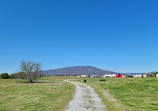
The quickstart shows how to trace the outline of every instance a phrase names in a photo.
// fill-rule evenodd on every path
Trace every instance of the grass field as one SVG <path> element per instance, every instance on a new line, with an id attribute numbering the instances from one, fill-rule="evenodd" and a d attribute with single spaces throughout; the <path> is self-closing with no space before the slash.
<path id="1" fill-rule="evenodd" d="M 40 81 L 40 83 L 36 83 L 30 84 L 32 83 L 26 83 L 26 81 L 10 79 L 4 80 L 5 79 L 0 79 L 0 111 L 13 111 L 17 110 L 22 111 L 22 110 L 27 111 L 59 111 L 64 110 L 68 103 L 72 98 L 72 94 L 74 93 L 75 88 L 73 85 L 63 81 L 65 79 L 67 79 L 67 77 L 44 77 L 38 81 Z"/>
<path id="2" fill-rule="evenodd" d="M 73 78 L 75 82 L 76 81 L 83 82 L 84 79 L 86 79 L 88 85 L 92 86 L 102 99 L 108 110 L 113 111 L 122 111 L 126 110 L 133 111 L 157 111 L 158 109 L 158 78 L 107 78 L 106 81 L 100 81 L 100 78 L 84 78 L 64 77 L 44 77 L 38 81 L 40 82 L 38 83 L 27 83 L 23 80 L 19 80 L 9 79 L 8 80 L 0 79 L 0 111 L 12 111 L 16 110 L 34 111 L 36 110 L 41 111 L 45 110 L 46 111 L 60 111 L 65 109 L 68 103 L 72 98 L 72 96 L 75 91 L 75 86 L 69 83 L 63 81 L 63 80 Z"/>
<path id="3" fill-rule="evenodd" d="M 108 109 L 114 111 L 126 110 L 137 111 L 157 111 L 158 109 L 158 78 L 107 78 L 106 81 L 98 81 L 100 80 L 99 78 L 95 79 L 97 78 L 90 79 L 86 78 L 87 80 L 87 84 L 93 87 L 99 95 L 103 100 L 105 104 L 107 104 Z M 106 93 L 104 90 L 109 92 L 113 97 L 117 99 L 117 101 L 109 100 L 106 99 L 110 97 L 105 98 L 103 94 Z M 82 78 L 75 80 L 78 81 L 83 82 L 84 78 Z M 107 94 L 106 96 L 108 96 Z"/>

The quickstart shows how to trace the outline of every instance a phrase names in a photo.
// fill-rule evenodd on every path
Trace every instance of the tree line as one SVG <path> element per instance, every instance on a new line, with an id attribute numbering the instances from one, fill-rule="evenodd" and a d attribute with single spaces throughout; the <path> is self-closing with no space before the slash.
<path id="1" fill-rule="evenodd" d="M 14 78 L 14 74 L 9 75 L 8 73 L 2 73 L 1 75 L 0 73 L 0 78 L 3 79 L 13 79 Z"/>
<path id="2" fill-rule="evenodd" d="M 146 76 L 149 77 L 156 77 L 156 76 L 158 73 L 158 72 L 153 72 L 155 73 L 147 73 Z"/>

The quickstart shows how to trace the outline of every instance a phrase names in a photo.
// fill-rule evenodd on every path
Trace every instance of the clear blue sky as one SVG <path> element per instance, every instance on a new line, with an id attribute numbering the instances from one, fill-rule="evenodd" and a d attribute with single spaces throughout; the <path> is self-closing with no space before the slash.
<path id="1" fill-rule="evenodd" d="M 102 69 L 115 71 L 118 72 L 141 72 L 158 71 L 158 0 L 1 0 L 0 3 L 0 73 L 5 72 L 11 73 L 19 71 L 19 66 L 21 61 L 29 61 L 40 62 L 44 69 L 51 69 L 70 66 L 80 66 L 84 65 L 95 66 Z"/>

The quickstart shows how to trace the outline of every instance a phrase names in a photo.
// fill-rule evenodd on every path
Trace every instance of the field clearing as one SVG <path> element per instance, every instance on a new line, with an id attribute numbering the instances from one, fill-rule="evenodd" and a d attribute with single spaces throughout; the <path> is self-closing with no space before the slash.
<path id="1" fill-rule="evenodd" d="M 68 103 L 72 98 L 73 93 L 75 92 L 75 86 L 69 83 L 63 81 L 63 80 L 70 78 L 72 77 L 44 77 L 39 80 L 39 83 L 25 83 L 27 82 L 23 80 L 5 79 L 0 79 L 0 111 L 13 111 L 18 110 L 23 111 L 21 110 L 30 111 L 34 111 L 36 110 L 41 111 L 59 111 L 64 110 Z"/>
<path id="2" fill-rule="evenodd" d="M 88 80 L 87 81 L 86 85 L 87 84 L 93 87 L 102 99 L 107 106 L 108 109 L 114 111 L 126 110 L 137 111 L 157 111 L 158 109 L 158 78 L 107 78 L 106 81 L 100 81 L 100 78 L 79 78 L 75 81 L 83 82 L 84 79 Z M 108 96 L 110 95 L 106 95 L 107 92 L 110 93 L 111 98 L 111 100 L 107 99 L 110 97 L 108 97 L 105 98 L 105 96 Z M 116 100 L 112 100 L 115 98 L 116 98 Z"/>

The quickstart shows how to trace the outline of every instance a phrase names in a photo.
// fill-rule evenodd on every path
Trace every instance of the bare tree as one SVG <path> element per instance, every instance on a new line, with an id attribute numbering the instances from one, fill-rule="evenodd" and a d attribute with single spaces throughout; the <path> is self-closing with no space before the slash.
<path id="1" fill-rule="evenodd" d="M 38 79 L 36 78 L 40 78 L 42 74 L 41 67 L 40 63 L 28 62 L 21 62 L 21 69 L 25 74 L 26 72 L 27 77 L 26 75 L 26 79 L 31 83 L 33 83 Z"/>

